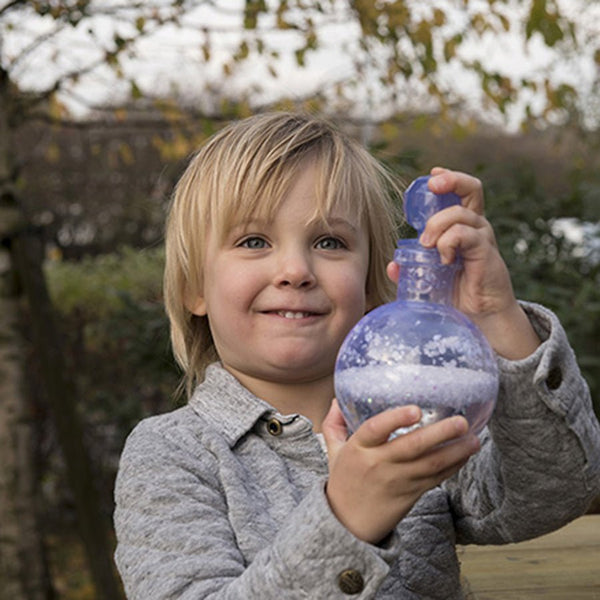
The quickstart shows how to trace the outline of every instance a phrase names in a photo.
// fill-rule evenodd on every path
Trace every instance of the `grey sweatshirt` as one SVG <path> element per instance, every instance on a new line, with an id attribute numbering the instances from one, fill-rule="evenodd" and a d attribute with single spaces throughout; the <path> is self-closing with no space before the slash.
<path id="1" fill-rule="evenodd" d="M 539 305 L 523 304 L 544 344 L 529 358 L 515 362 L 498 358 L 501 375 L 499 399 L 489 426 L 482 434 L 482 448 L 453 478 L 424 494 L 381 547 L 358 540 L 338 522 L 329 507 L 324 491 L 328 470 L 327 458 L 308 420 L 299 415 L 283 415 L 251 393 L 217 363 L 208 368 L 206 378 L 185 407 L 141 422 L 131 433 L 123 451 L 116 486 L 115 524 L 118 542 L 116 560 L 129 600 L 269 599 L 462 599 L 455 544 L 498 544 L 532 538 L 557 528 L 585 512 L 590 500 L 600 492 L 600 427 L 593 413 L 589 393 L 557 317 Z"/>

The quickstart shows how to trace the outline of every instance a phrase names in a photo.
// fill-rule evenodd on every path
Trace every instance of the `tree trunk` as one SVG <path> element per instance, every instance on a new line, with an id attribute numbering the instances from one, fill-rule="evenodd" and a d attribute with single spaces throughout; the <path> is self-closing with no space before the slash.
<path id="1" fill-rule="evenodd" d="M 8 82 L 0 69 L 0 364 L 0 599 L 23 600 L 50 600 L 53 596 L 39 523 L 39 498 L 34 456 L 34 430 L 31 413 L 26 398 L 24 381 L 25 365 L 25 342 L 20 329 L 20 305 L 22 298 L 15 280 L 9 248 L 9 237 L 20 225 L 17 212 L 12 204 L 12 168 L 6 109 L 7 103 Z"/>
<path id="2" fill-rule="evenodd" d="M 32 469 L 31 428 L 27 420 L 24 380 L 23 346 L 17 332 L 19 305 L 26 304 L 34 345 L 41 367 L 42 378 L 66 467 L 68 483 L 73 494 L 81 533 L 98 600 L 118 600 L 122 595 L 112 560 L 112 554 L 108 536 L 110 525 L 100 509 L 90 462 L 83 440 L 82 428 L 76 409 L 76 392 L 73 379 L 67 372 L 42 268 L 43 248 L 41 241 L 26 221 L 20 208 L 13 183 L 15 176 L 12 161 L 12 126 L 19 115 L 11 113 L 15 91 L 5 71 L 0 66 L 0 237 L 2 252 L 0 256 L 0 272 L 3 276 L 0 289 L 0 310 L 5 311 L 0 322 L 0 359 L 4 359 L 0 403 L 0 449 L 3 453 L 0 462 L 0 567 L 0 600 L 34 600 L 50 598 L 49 591 L 32 589 L 44 568 L 40 530 L 37 526 L 34 495 L 35 479 Z"/>
<path id="3" fill-rule="evenodd" d="M 0 599 L 23 600 L 49 600 L 53 596 L 40 531 L 37 507 L 38 503 L 37 481 L 33 453 L 33 424 L 26 406 L 23 381 L 24 342 L 19 330 L 18 317 L 18 303 L 16 297 L 0 297 L 0 409 L 0 517 Z"/>
<path id="4" fill-rule="evenodd" d="M 102 513 L 99 502 L 90 460 L 84 443 L 82 426 L 76 409 L 77 396 L 73 378 L 68 372 L 61 347 L 60 335 L 56 327 L 51 303 L 41 265 L 42 249 L 41 241 L 30 233 L 23 232 L 13 240 L 13 252 L 18 274 L 28 299 L 30 318 L 35 348 L 39 356 L 42 378 L 50 404 L 50 409 L 65 462 L 68 482 L 74 498 L 80 531 L 96 591 L 96 597 L 100 600 L 118 600 L 122 595 L 112 559 L 111 545 L 108 539 L 109 521 Z"/>

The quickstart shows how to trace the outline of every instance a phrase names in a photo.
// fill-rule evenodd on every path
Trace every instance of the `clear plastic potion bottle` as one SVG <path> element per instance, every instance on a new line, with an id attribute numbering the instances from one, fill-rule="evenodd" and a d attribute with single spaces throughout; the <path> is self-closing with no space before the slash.
<path id="1" fill-rule="evenodd" d="M 380 306 L 364 316 L 348 334 L 339 351 L 335 368 L 335 393 L 350 430 L 355 431 L 364 420 L 386 409 L 411 404 L 418 405 L 422 411 L 422 419 L 418 424 L 397 430 L 395 436 L 454 415 L 465 415 L 472 431 L 479 433 L 490 418 L 496 402 L 498 387 L 498 373 L 495 355 L 482 333 L 467 317 L 452 306 L 454 278 L 461 267 L 460 256 L 452 264 L 443 265 L 438 250 L 423 247 L 417 239 L 399 240 L 393 259 L 400 267 L 397 298 L 394 302 Z M 428 175 L 414 180 L 405 193 L 404 205 L 406 220 L 421 234 L 429 217 L 438 211 L 461 202 L 455 194 L 436 195 L 427 188 Z"/>

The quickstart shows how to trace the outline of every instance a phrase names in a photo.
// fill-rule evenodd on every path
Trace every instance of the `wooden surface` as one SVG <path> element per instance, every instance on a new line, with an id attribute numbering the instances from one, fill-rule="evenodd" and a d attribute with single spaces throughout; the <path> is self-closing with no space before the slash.
<path id="1" fill-rule="evenodd" d="M 467 600 L 600 600 L 600 514 L 584 516 L 555 532 L 531 541 L 501 546 L 474 546 L 458 547 Z"/>

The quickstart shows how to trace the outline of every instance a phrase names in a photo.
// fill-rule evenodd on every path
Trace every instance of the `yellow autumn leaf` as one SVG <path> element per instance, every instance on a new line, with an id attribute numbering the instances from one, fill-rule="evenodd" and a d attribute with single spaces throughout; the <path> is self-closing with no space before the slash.
<path id="1" fill-rule="evenodd" d="M 54 120 L 59 120 L 63 118 L 66 113 L 66 109 L 62 103 L 58 99 L 56 94 L 52 94 L 49 98 L 48 103 L 48 108 L 49 116 Z"/>
<path id="2" fill-rule="evenodd" d="M 60 148 L 56 143 L 52 142 L 47 146 L 45 150 L 44 155 L 47 161 L 54 164 L 60 160 Z"/>
<path id="3" fill-rule="evenodd" d="M 131 165 L 135 163 L 135 157 L 131 148 L 127 143 L 123 142 L 119 145 L 119 154 L 124 164 Z"/>

